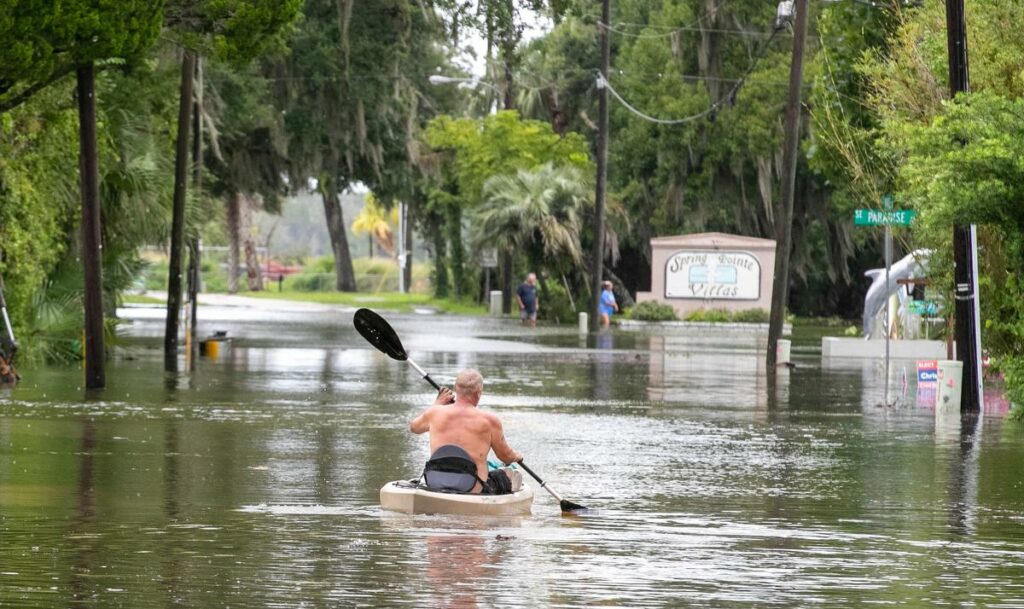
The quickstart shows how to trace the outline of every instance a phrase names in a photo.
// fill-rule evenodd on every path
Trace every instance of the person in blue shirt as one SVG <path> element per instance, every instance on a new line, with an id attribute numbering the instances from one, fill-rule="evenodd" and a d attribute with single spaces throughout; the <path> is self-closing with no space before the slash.
<path id="1" fill-rule="evenodd" d="M 519 286 L 516 292 L 517 301 L 520 311 L 521 320 L 524 326 L 536 327 L 537 313 L 539 309 L 539 301 L 536 284 L 537 280 L 535 273 L 530 273 L 527 277 L 523 284 Z"/>
<path id="2" fill-rule="evenodd" d="M 610 318 L 613 313 L 619 310 L 613 291 L 613 284 L 609 281 L 604 281 L 602 285 L 603 287 L 599 309 L 602 327 L 608 327 L 610 324 Z"/>

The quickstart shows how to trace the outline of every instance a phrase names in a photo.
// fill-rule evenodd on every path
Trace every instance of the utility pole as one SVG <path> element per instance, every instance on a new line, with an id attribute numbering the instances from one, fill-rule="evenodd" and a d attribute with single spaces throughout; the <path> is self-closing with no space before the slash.
<path id="1" fill-rule="evenodd" d="M 598 330 L 600 322 L 599 311 L 602 293 L 604 242 L 606 206 L 608 141 L 609 133 L 607 84 L 610 68 L 610 0 L 602 0 L 602 14 L 599 26 L 600 52 L 600 79 L 598 83 L 598 103 L 597 174 L 596 178 L 592 292 L 592 303 L 590 314 L 592 330 Z"/>
<path id="2" fill-rule="evenodd" d="M 189 308 L 189 318 L 186 339 L 186 366 L 189 371 L 194 370 L 198 347 L 196 340 L 197 327 L 197 298 L 200 282 L 200 243 L 197 235 L 189 240 L 189 259 L 187 285 Z M 202 121 L 203 89 L 203 75 L 202 58 L 197 56 L 195 78 L 195 102 L 194 106 L 192 151 L 193 167 L 193 190 L 198 194 L 201 188 L 203 160 Z"/>
<path id="3" fill-rule="evenodd" d="M 82 260 L 84 276 L 84 332 L 85 384 L 87 389 L 100 389 L 105 387 L 105 357 L 102 266 L 101 247 L 102 241 L 97 150 L 95 90 L 95 66 L 91 62 L 77 68 L 77 100 L 79 108 L 80 162 L 80 180 L 82 195 Z"/>
<path id="4" fill-rule="evenodd" d="M 795 182 L 799 143 L 801 110 L 801 95 L 805 44 L 809 9 L 808 0 L 796 0 L 793 44 L 788 97 L 784 122 L 784 140 L 779 204 L 775 212 L 776 246 L 772 295 L 766 358 L 766 368 L 769 375 L 774 374 L 777 361 L 777 346 L 783 328 L 789 281 L 789 261 L 791 248 Z"/>
<path id="5" fill-rule="evenodd" d="M 164 362 L 166 371 L 177 371 L 178 334 L 182 295 L 182 252 L 184 245 L 185 206 L 189 149 L 189 136 L 192 128 L 191 117 L 196 56 L 191 50 L 185 49 L 183 53 L 176 149 L 175 171 L 168 285 L 167 310 L 164 343 Z"/>
<path id="6" fill-rule="evenodd" d="M 981 369 L 980 310 L 978 283 L 977 239 L 975 226 L 953 225 L 955 324 L 956 357 L 963 365 L 961 412 L 977 413 L 983 401 Z M 951 98 L 958 93 L 969 91 L 969 77 L 964 0 L 946 0 L 946 8 L 950 90 Z"/>
<path id="7" fill-rule="evenodd" d="M 502 51 L 504 66 L 505 84 L 503 94 L 503 106 L 505 110 L 515 110 L 513 64 L 516 42 L 515 27 L 513 23 L 514 7 L 512 0 L 506 0 L 507 17 L 509 21 Z M 513 253 L 510 249 L 502 253 L 502 311 L 505 316 L 511 314 L 512 308 L 512 297 L 514 264 Z"/>

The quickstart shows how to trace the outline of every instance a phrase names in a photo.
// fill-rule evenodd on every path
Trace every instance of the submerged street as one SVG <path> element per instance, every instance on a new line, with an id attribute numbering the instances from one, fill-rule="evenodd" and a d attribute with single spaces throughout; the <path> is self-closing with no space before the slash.
<path id="1" fill-rule="evenodd" d="M 269 303 L 261 307 L 203 306 L 200 335 L 226 330 L 235 342 L 215 360 L 202 358 L 195 374 L 166 375 L 162 365 L 163 308 L 123 308 L 122 346 L 108 370 L 108 387 L 98 398 L 85 397 L 79 367 L 22 369 L 23 384 L 0 394 L 0 607 L 299 607 L 376 606 L 472 607 L 611 606 L 850 606 L 870 604 L 1011 607 L 1024 605 L 1024 433 L 994 400 L 974 429 L 937 418 L 925 390 L 918 394 L 912 362 L 900 362 L 891 379 L 900 392 L 904 365 L 910 373 L 903 398 L 893 408 L 882 407 L 883 378 L 879 363 L 855 360 L 822 363 L 818 335 L 798 327 L 794 340 L 795 369 L 782 371 L 771 397 L 756 337 L 745 333 L 616 330 L 581 338 L 571 326 L 524 329 L 511 320 L 385 313 L 418 363 L 443 384 L 464 367 L 478 367 L 486 379 L 482 405 L 501 415 L 509 442 L 561 494 L 595 509 L 579 516 L 562 516 L 555 501 L 529 480 L 537 492 L 532 517 L 495 519 L 390 514 L 378 508 L 378 491 L 386 481 L 417 476 L 427 457 L 427 438 L 408 433 L 408 421 L 434 398 L 430 389 L 409 367 L 380 355 L 353 331 L 351 310 Z"/>

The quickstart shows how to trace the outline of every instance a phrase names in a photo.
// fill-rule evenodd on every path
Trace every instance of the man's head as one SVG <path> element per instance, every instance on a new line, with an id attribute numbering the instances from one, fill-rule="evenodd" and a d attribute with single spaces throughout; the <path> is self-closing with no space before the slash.
<path id="1" fill-rule="evenodd" d="M 474 405 L 478 404 L 481 396 L 483 385 L 483 378 L 479 371 L 475 369 L 465 369 L 459 373 L 456 378 L 455 385 L 456 393 L 459 400 L 469 402 Z"/>
<path id="2" fill-rule="evenodd" d="M 532 286 L 536 284 L 537 278 L 535 273 L 529 273 L 526 279 L 526 283 Z"/>
<path id="3" fill-rule="evenodd" d="M 604 290 L 608 290 L 609 291 L 613 290 L 613 285 L 611 281 L 610 281 L 605 280 L 602 284 Z"/>

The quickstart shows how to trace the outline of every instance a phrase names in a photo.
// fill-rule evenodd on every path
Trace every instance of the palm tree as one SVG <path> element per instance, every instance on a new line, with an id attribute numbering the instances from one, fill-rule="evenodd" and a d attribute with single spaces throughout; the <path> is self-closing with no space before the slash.
<path id="1" fill-rule="evenodd" d="M 372 243 L 375 238 L 379 247 L 385 251 L 390 256 L 394 256 L 395 250 L 394 232 L 392 228 L 392 224 L 397 224 L 397 208 L 392 208 L 389 212 L 373 195 L 366 195 L 364 206 L 353 220 L 351 227 L 354 234 L 369 234 L 371 241 L 370 257 L 372 257 Z"/>
<path id="2" fill-rule="evenodd" d="M 590 202 L 591 188 L 586 177 L 578 168 L 571 166 L 557 166 L 547 163 L 528 170 L 519 170 L 515 174 L 494 176 L 485 183 L 483 204 L 474 212 L 473 241 L 477 248 L 485 244 L 509 252 L 524 251 L 530 256 L 532 264 L 547 268 L 565 262 L 577 267 L 583 263 L 584 253 L 580 240 L 583 210 Z M 546 292 L 546 284 L 541 273 L 541 289 Z"/>

